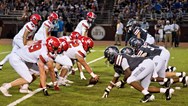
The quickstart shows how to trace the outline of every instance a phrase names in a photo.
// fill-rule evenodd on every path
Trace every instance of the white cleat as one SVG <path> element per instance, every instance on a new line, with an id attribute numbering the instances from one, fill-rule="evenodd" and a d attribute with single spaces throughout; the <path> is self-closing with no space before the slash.
<path id="1" fill-rule="evenodd" d="M 28 89 L 24 89 L 20 88 L 19 91 L 21 93 L 32 93 L 32 91 Z"/>
<path id="2" fill-rule="evenodd" d="M 73 81 L 66 79 L 65 78 L 65 82 L 70 84 L 75 83 Z"/>
<path id="3" fill-rule="evenodd" d="M 72 86 L 69 84 L 65 83 L 65 81 L 58 81 L 58 85 L 68 86 Z"/>
<path id="4" fill-rule="evenodd" d="M 8 97 L 13 95 L 9 94 L 8 90 L 4 87 L 2 86 L 1 85 L 0 90 L 3 94 L 3 95 Z"/>

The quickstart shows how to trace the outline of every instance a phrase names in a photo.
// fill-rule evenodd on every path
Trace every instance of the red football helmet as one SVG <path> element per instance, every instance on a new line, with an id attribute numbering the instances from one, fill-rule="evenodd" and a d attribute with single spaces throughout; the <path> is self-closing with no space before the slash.
<path id="1" fill-rule="evenodd" d="M 53 55 L 55 51 L 58 50 L 59 46 L 60 46 L 60 42 L 59 39 L 53 36 L 51 36 L 46 39 L 46 44 L 48 51 L 52 53 Z"/>
<path id="2" fill-rule="evenodd" d="M 80 40 L 82 43 L 83 47 L 86 52 L 89 51 L 90 48 L 93 48 L 94 44 L 93 40 L 89 37 L 87 37 L 83 36 Z"/>
<path id="3" fill-rule="evenodd" d="M 58 49 L 57 53 L 60 54 L 64 51 L 67 51 L 69 47 L 69 46 L 68 42 L 64 39 L 63 38 L 59 38 L 60 44 L 59 48 Z"/>
<path id="4" fill-rule="evenodd" d="M 82 36 L 80 33 L 76 32 L 72 32 L 70 36 L 71 41 L 72 40 L 77 39 Z"/>
<path id="5" fill-rule="evenodd" d="M 30 20 L 33 24 L 38 25 L 38 22 L 42 20 L 41 16 L 38 14 L 34 14 L 30 16 Z"/>
<path id="6" fill-rule="evenodd" d="M 58 19 L 58 14 L 54 12 L 52 12 L 48 17 L 48 18 L 52 23 L 53 21 Z"/>
<path id="7" fill-rule="evenodd" d="M 93 21 L 94 23 L 94 19 L 96 18 L 96 15 L 92 12 L 88 12 L 87 15 L 86 20 L 87 18 L 88 22 L 92 23 Z"/>

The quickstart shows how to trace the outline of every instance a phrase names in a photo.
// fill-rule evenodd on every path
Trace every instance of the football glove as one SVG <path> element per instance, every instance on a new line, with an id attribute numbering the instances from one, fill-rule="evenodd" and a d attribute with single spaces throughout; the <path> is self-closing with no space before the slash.
<path id="1" fill-rule="evenodd" d="M 104 91 L 104 93 L 102 97 L 103 98 L 107 98 L 110 92 L 110 88 L 108 86 Z"/>
<path id="2" fill-rule="evenodd" d="M 122 80 L 119 81 L 114 85 L 118 88 L 123 88 L 125 84 L 126 83 Z"/>

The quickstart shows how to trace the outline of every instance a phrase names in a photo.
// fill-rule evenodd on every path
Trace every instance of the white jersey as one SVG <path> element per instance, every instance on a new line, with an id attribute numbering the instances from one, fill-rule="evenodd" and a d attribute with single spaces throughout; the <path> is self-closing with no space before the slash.
<path id="1" fill-rule="evenodd" d="M 35 31 L 37 30 L 37 26 L 32 23 L 33 22 L 30 22 L 26 23 L 23 27 L 18 33 L 18 35 L 17 33 L 13 40 L 14 43 L 20 47 L 20 48 L 24 46 L 23 39 L 24 34 L 25 30 L 29 31 L 29 35 L 27 36 L 27 40 L 28 39 L 34 36 Z"/>
<path id="2" fill-rule="evenodd" d="M 77 54 L 82 57 L 84 57 L 82 58 L 86 57 L 86 53 L 87 54 L 83 47 L 81 43 L 72 41 L 73 42 L 68 43 L 70 44 L 70 46 L 67 51 L 64 52 L 64 55 L 66 55 L 71 59 L 76 59 L 76 54 Z"/>
<path id="3" fill-rule="evenodd" d="M 47 20 L 45 21 L 44 21 L 39 29 L 35 35 L 34 38 L 35 41 L 42 40 L 46 40 L 47 37 L 46 32 L 46 28 L 49 28 L 48 33 L 52 33 L 51 32 L 54 27 L 53 23 L 51 21 Z"/>
<path id="4" fill-rule="evenodd" d="M 75 30 L 74 31 L 79 33 L 83 36 L 85 31 L 89 30 L 89 29 L 91 26 L 90 22 L 89 24 L 87 20 L 83 20 L 81 21 L 80 21 L 78 25 L 77 25 Z"/>
<path id="5" fill-rule="evenodd" d="M 31 63 L 37 63 L 39 59 L 39 58 L 45 63 L 51 58 L 49 57 L 47 48 L 44 42 L 40 41 L 39 41 L 30 46 L 25 46 L 21 49 L 19 49 L 15 52 L 23 61 Z"/>
<path id="6" fill-rule="evenodd" d="M 68 42 L 72 41 L 71 40 L 69 36 L 64 36 L 60 37 L 60 38 L 64 39 Z"/>

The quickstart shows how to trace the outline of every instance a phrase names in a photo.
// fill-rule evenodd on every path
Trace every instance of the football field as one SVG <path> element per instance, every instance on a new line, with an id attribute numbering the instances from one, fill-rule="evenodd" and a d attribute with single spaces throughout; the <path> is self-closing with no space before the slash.
<path id="1" fill-rule="evenodd" d="M 111 80 L 112 80 L 114 72 L 112 65 L 106 65 L 105 62 L 106 59 L 102 58 L 103 54 L 103 50 L 107 47 L 104 45 L 99 46 L 94 46 L 94 47 L 91 53 L 87 55 L 87 61 L 93 70 L 96 74 L 100 75 L 100 79 L 98 83 L 94 87 L 88 88 L 87 86 L 90 76 L 84 69 L 84 74 L 88 80 L 80 80 L 79 72 L 76 71 L 75 75 L 69 75 L 68 79 L 75 82 L 70 86 L 66 87 L 64 86 L 60 86 L 60 91 L 55 91 L 52 89 L 48 89 L 50 96 L 46 97 L 41 91 L 39 92 L 35 91 L 39 88 L 39 78 L 30 85 L 31 89 L 37 93 L 32 95 L 23 94 L 19 93 L 19 87 L 14 87 L 9 89 L 9 93 L 13 95 L 12 97 L 5 97 L 0 91 L 0 106 L 5 106 L 16 103 L 17 100 L 20 100 L 18 106 L 188 106 L 188 100 L 187 102 L 188 92 L 188 88 L 183 88 L 182 83 L 178 83 L 171 86 L 174 88 L 177 86 L 182 88 L 180 90 L 176 89 L 170 101 L 165 101 L 165 94 L 155 94 L 155 100 L 144 104 L 139 102 L 143 95 L 135 89 L 131 89 L 129 85 L 125 85 L 125 88 L 117 89 L 119 88 L 113 88 L 110 93 L 108 98 L 103 99 L 100 97 L 104 94 L 104 90 L 108 85 Z M 169 49 L 171 55 L 169 65 L 176 67 L 178 72 L 184 71 L 188 73 L 188 48 L 184 47 L 177 48 Z M 8 62 L 3 66 L 3 70 L 0 71 L 0 87 L 4 83 L 10 82 L 20 77 L 13 69 Z M 11 45 L 7 44 L 8 45 L 0 45 L 0 61 L 11 51 Z M 157 83 L 151 83 L 151 86 L 155 86 L 160 87 Z M 48 77 L 48 83 L 50 80 Z"/>

